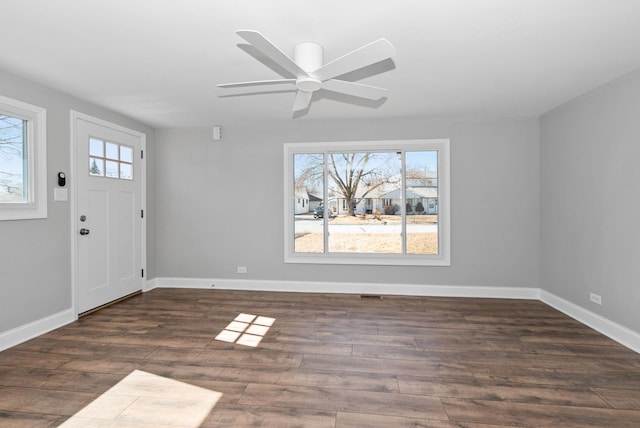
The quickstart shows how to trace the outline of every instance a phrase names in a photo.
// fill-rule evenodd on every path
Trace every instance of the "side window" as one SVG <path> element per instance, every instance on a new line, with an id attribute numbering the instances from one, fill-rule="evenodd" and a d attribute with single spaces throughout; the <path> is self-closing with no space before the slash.
<path id="1" fill-rule="evenodd" d="M 43 218 L 47 218 L 46 157 L 46 110 L 42 108 L 9 98 L 0 95 L 0 220 L 13 220 Z"/>

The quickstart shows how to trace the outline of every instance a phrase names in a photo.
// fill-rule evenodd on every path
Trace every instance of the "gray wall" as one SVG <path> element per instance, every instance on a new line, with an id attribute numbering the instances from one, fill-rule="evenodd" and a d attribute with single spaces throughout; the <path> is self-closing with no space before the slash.
<path id="1" fill-rule="evenodd" d="M 155 130 L 117 114 L 25 80 L 0 70 L 0 94 L 47 108 L 48 219 L 0 222 L 0 333 L 70 308 L 70 203 L 51 201 L 57 171 L 69 171 L 69 109 L 74 109 L 147 133 L 147 277 L 229 278 L 267 280 L 322 281 L 448 285 L 539 287 L 640 332 L 638 280 L 640 276 L 640 200 L 638 196 L 640 145 L 640 70 L 628 75 L 578 99 L 561 106 L 536 119 L 481 121 L 431 120 L 343 121 L 321 122 L 304 119 L 279 123 L 249 123 L 237 127 L 223 126 L 223 141 L 212 141 L 211 128 L 167 129 Z M 282 143 L 289 142 L 416 138 L 451 138 L 452 219 L 452 267 L 399 267 L 283 264 L 283 170 Z M 602 295 L 602 307 L 588 301 L 589 291 Z M 236 266 L 248 266 L 248 275 L 237 275 Z"/>
<path id="2" fill-rule="evenodd" d="M 241 127 L 223 127 L 223 141 L 212 141 L 211 128 L 195 129 L 156 129 L 157 241 L 157 276 L 162 277 L 225 278 L 269 280 L 327 281 L 416 284 L 539 287 L 539 125 L 537 119 L 484 122 L 431 121 L 415 120 L 316 122 L 302 120 L 273 124 L 248 123 Z M 452 267 L 360 266 L 287 264 L 283 263 L 283 143 L 288 142 L 417 138 L 451 138 Z M 247 266 L 249 274 L 237 275 L 237 265 Z"/>
<path id="3" fill-rule="evenodd" d="M 54 202 L 52 197 L 58 170 L 69 174 L 70 158 L 70 109 L 92 115 L 143 132 L 147 134 L 147 150 L 152 159 L 148 161 L 148 176 L 153 177 L 153 150 L 154 130 L 144 125 L 77 99 L 41 86 L 0 70 L 0 94 L 47 109 L 47 170 L 48 218 L 43 219 L 16 221 L 0 221 L 0 333 L 71 308 L 70 211 L 70 202 Z M 155 240 L 155 219 L 153 211 L 155 190 L 153 180 L 148 181 L 148 268 L 153 275 Z M 68 175 L 68 188 L 74 178 Z"/>
<path id="4" fill-rule="evenodd" d="M 541 238 L 542 288 L 636 331 L 640 331 L 640 291 L 640 108 L 640 71 L 636 71 L 543 115 L 541 121 Z M 588 300 L 590 291 L 602 295 L 602 306 L 595 305 Z"/>

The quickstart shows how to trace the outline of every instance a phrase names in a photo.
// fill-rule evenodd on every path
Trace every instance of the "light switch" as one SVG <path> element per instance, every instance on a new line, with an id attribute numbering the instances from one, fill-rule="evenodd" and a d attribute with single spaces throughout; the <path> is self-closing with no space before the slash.
<path id="1" fill-rule="evenodd" d="M 65 188 L 54 188 L 54 201 L 68 201 L 68 190 Z"/>

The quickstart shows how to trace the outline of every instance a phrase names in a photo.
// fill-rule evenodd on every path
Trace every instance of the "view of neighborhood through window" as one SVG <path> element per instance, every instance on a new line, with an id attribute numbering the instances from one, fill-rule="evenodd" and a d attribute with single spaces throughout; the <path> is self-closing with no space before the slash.
<path id="1" fill-rule="evenodd" d="M 133 151 L 132 147 L 118 144 L 93 138 L 89 138 L 89 174 L 93 176 L 98 176 L 110 178 L 117 178 L 127 180 L 133 180 Z"/>
<path id="2" fill-rule="evenodd" d="M 439 255 L 438 188 L 438 150 L 392 151 L 375 151 L 342 151 L 318 153 L 293 153 L 294 183 L 293 200 L 297 202 L 294 208 L 294 253 L 404 254 L 425 255 Z"/>
<path id="3" fill-rule="evenodd" d="M 27 134 L 27 120 L 0 113 L 0 203 L 23 203 L 29 200 L 28 189 Z"/>
<path id="4" fill-rule="evenodd" d="M 47 193 L 46 188 L 47 182 L 46 133 L 46 109 L 0 95 L 0 221 L 9 220 L 47 218 Z"/>

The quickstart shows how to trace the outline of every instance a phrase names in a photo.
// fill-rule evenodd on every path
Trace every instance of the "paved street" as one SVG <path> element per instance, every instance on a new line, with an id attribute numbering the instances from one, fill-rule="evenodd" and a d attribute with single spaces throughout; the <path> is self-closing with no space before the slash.
<path id="1" fill-rule="evenodd" d="M 401 224 L 381 224 L 377 223 L 369 223 L 346 225 L 329 224 L 329 233 L 368 233 L 372 234 L 377 233 L 401 233 Z M 295 233 L 323 233 L 323 219 L 315 219 L 311 216 L 296 216 L 295 225 Z M 438 224 L 412 224 L 407 226 L 407 231 L 418 233 L 433 233 L 437 232 Z"/>

